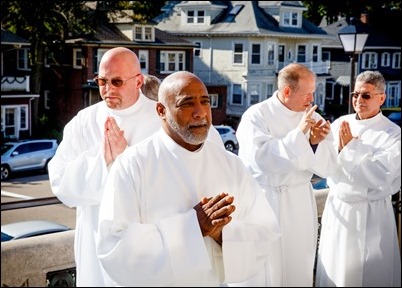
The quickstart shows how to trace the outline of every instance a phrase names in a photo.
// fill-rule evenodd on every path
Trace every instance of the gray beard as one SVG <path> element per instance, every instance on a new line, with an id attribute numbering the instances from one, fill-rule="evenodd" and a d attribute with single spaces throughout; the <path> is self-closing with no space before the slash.
<path id="1" fill-rule="evenodd" d="M 207 138 L 209 129 L 203 134 L 196 134 L 192 133 L 190 129 L 187 129 L 187 127 L 181 127 L 175 122 L 171 119 L 167 117 L 167 121 L 171 128 L 186 142 L 192 145 L 198 145 L 204 143 Z"/>

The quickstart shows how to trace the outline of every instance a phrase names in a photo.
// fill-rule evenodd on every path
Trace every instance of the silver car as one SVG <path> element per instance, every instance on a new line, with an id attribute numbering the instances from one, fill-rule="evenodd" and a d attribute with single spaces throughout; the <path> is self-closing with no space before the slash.
<path id="1" fill-rule="evenodd" d="M 236 133 L 234 129 L 230 126 L 222 125 L 214 125 L 215 127 L 218 131 L 221 137 L 225 147 L 225 149 L 232 152 L 239 147 L 238 141 L 235 133 Z"/>
<path id="2" fill-rule="evenodd" d="M 47 173 L 47 165 L 51 158 L 55 155 L 58 145 L 57 140 L 53 139 L 42 139 L 38 140 L 27 140 L 19 142 L 9 142 L 2 144 L 1 151 L 1 180 L 8 179 L 12 173 L 33 170 L 42 170 Z"/>
<path id="3" fill-rule="evenodd" d="M 66 226 L 52 221 L 44 220 L 27 220 L 29 221 L 24 221 L 7 224 L 1 225 L 1 242 L 25 238 L 42 235 L 59 232 L 69 231 L 71 229 Z"/>

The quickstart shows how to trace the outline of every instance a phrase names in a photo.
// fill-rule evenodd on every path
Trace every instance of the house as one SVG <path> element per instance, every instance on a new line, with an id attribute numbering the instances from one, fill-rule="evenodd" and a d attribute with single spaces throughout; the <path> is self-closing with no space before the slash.
<path id="1" fill-rule="evenodd" d="M 108 49 L 119 46 L 127 47 L 135 52 L 139 57 L 141 64 L 142 72 L 154 75 L 161 79 L 173 72 L 179 70 L 192 71 L 194 44 L 156 28 L 153 23 L 134 23 L 130 17 L 121 17 L 118 23 L 107 23 L 99 26 L 94 34 L 67 39 L 59 54 L 56 49 L 52 51 L 48 50 L 44 64 L 44 72 L 41 84 L 41 95 L 32 95 L 29 91 L 29 76 L 31 68 L 28 61 L 30 43 L 2 29 L 1 53 L 2 57 L 2 127 L 3 138 L 23 139 L 30 138 L 34 135 L 40 137 L 48 137 L 61 139 L 61 133 L 65 125 L 82 109 L 100 101 L 99 90 L 93 79 L 98 73 L 99 62 L 102 56 Z M 32 119 L 40 119 L 41 126 L 35 132 L 31 127 Z M 31 103 L 33 98 L 38 99 L 36 111 Z"/>
<path id="2" fill-rule="evenodd" d="M 361 17 L 356 24 L 362 25 L 365 31 L 368 35 L 364 48 L 361 54 L 355 55 L 355 76 L 361 72 L 368 70 L 377 70 L 382 73 L 386 81 L 387 86 L 386 91 L 387 98 L 382 108 L 388 108 L 401 107 L 401 46 L 400 39 L 391 34 L 387 31 L 382 31 L 377 28 L 370 25 L 368 14 L 364 13 Z M 327 79 L 326 88 L 326 98 L 325 103 L 326 109 L 326 113 L 334 118 L 346 113 L 349 99 L 350 88 L 351 68 L 350 55 L 345 54 L 343 47 L 338 36 L 339 31 L 350 24 L 350 20 L 344 17 L 340 17 L 337 21 L 329 25 L 323 21 L 319 26 L 329 34 L 335 36 L 332 38 L 325 38 L 322 42 L 322 48 L 323 58 L 328 61 L 330 77 Z"/>
<path id="3" fill-rule="evenodd" d="M 249 106 L 262 101 L 270 97 L 276 89 L 277 74 L 282 67 L 292 62 L 298 62 L 304 64 L 317 74 L 317 85 L 315 100 L 321 111 L 325 111 L 325 88 L 329 65 L 322 58 L 322 43 L 323 39 L 335 37 L 303 18 L 302 13 L 306 10 L 301 1 L 170 1 L 162 8 L 163 13 L 154 19 L 158 28 L 198 45 L 194 50 L 194 71 L 205 83 L 211 96 L 213 105 L 226 108 L 226 113 L 217 119 L 213 114 L 214 124 L 227 124 L 236 128 L 243 113 Z"/>
<path id="4" fill-rule="evenodd" d="M 1 119 L 1 125 L 2 141 L 11 140 L 15 140 L 21 138 L 28 138 L 32 136 L 31 119 L 35 107 L 32 100 L 40 96 L 30 92 L 30 69 L 28 63 L 28 55 L 30 44 L 27 40 L 11 32 L 1 28 Z"/>

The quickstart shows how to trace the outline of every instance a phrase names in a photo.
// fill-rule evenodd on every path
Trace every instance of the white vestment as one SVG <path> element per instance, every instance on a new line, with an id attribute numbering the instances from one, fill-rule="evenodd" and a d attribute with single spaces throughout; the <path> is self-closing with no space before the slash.
<path id="1" fill-rule="evenodd" d="M 133 145 L 154 133 L 160 128 L 160 120 L 156 112 L 155 102 L 141 95 L 138 101 L 132 107 L 122 110 L 115 110 L 109 109 L 104 101 L 99 102 L 80 111 L 64 128 L 63 140 L 60 144 L 55 155 L 49 164 L 49 179 L 53 192 L 65 205 L 76 208 L 75 247 L 75 255 L 77 274 L 76 285 L 93 287 L 110 286 L 111 284 L 104 280 L 100 263 L 96 255 L 94 234 L 97 230 L 98 220 L 98 211 L 104 185 L 107 177 L 108 171 L 103 154 L 103 146 L 104 124 L 108 116 L 114 116 L 124 133 L 129 145 Z"/>
<path id="2" fill-rule="evenodd" d="M 358 139 L 353 139 L 338 153 L 336 172 L 326 179 L 330 189 L 323 213 L 317 267 L 316 286 L 387 287 L 401 287 L 401 268 L 400 253 L 396 228 L 395 216 L 390 197 L 401 188 L 401 129 L 380 113 L 373 118 L 362 120 L 356 120 L 356 114 L 343 116 L 334 121 L 332 128 L 334 135 L 338 135 L 339 128 L 341 121 L 345 120 L 349 123 L 352 135 Z M 338 151 L 338 137 L 335 137 L 334 150 Z"/>
<path id="3" fill-rule="evenodd" d="M 106 271 L 118 285 L 129 286 L 197 286 L 201 287 L 218 286 L 224 282 L 240 281 L 254 275 L 265 262 L 268 244 L 280 236 L 279 226 L 274 213 L 258 184 L 248 172 L 239 158 L 234 154 L 223 149 L 221 145 L 207 139 L 198 151 L 191 152 L 178 145 L 162 129 L 157 134 L 133 147 L 128 148 L 116 160 L 110 171 L 100 209 L 97 247 L 98 255 Z M 202 236 L 194 207 L 204 197 L 212 197 L 221 192 L 226 192 L 234 196 L 235 211 L 231 222 L 223 228 L 222 247 L 211 238 Z"/>
<path id="4" fill-rule="evenodd" d="M 94 233 L 96 233 L 98 225 L 98 212 L 101 199 L 108 172 L 104 158 L 103 150 L 104 125 L 108 116 L 113 116 L 122 130 L 129 146 L 134 145 L 159 130 L 161 126 L 161 121 L 156 112 L 156 102 L 141 94 L 135 105 L 123 110 L 114 110 L 107 107 L 104 101 L 99 102 L 80 111 L 64 128 L 63 139 L 58 148 L 56 154 L 49 163 L 49 178 L 52 191 L 59 200 L 69 207 L 76 207 L 75 248 L 75 257 L 77 273 L 76 278 L 76 285 L 93 287 L 108 286 L 112 285 L 107 278 L 103 279 L 101 266 L 96 254 Z M 211 127 L 208 137 L 214 141 L 223 145 L 222 140 L 217 130 Z"/>
<path id="5" fill-rule="evenodd" d="M 269 257 L 267 271 L 270 275 L 272 286 L 313 286 L 313 271 L 316 251 L 318 227 L 318 220 L 316 203 L 311 181 L 313 173 L 325 178 L 329 168 L 328 164 L 337 157 L 332 145 L 333 137 L 331 133 L 316 147 L 315 154 L 309 142 L 309 131 L 305 134 L 297 127 L 305 112 L 299 112 L 291 111 L 278 100 L 276 91 L 273 96 L 266 100 L 251 106 L 243 115 L 236 133 L 239 143 L 239 156 L 250 170 L 263 189 L 277 216 L 283 236 L 275 243 Z M 324 119 L 316 112 L 312 115 L 315 120 Z"/>

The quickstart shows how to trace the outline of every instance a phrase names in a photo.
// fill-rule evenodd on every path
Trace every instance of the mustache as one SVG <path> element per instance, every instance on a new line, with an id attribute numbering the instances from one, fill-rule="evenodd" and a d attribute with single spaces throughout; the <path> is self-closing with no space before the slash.
<path id="1" fill-rule="evenodd" d="M 203 120 L 201 121 L 189 124 L 188 126 L 189 128 L 193 127 L 204 126 L 208 126 L 209 124 L 207 120 Z"/>

